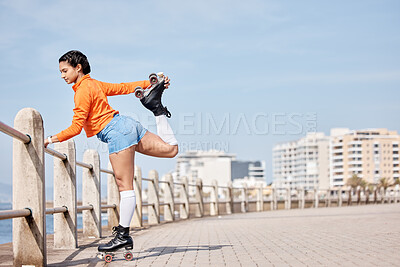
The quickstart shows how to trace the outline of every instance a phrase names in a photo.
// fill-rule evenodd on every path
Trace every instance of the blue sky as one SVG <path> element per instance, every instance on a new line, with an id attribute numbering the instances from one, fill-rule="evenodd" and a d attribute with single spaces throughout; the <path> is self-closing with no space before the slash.
<path id="1" fill-rule="evenodd" d="M 45 122 L 45 135 L 55 134 L 71 125 L 74 91 L 59 77 L 58 58 L 68 50 L 79 49 L 88 56 L 92 69 L 91 77 L 108 82 L 126 82 L 146 79 L 149 73 L 163 71 L 171 77 L 172 85 L 165 94 L 164 102 L 173 115 L 170 121 L 182 148 L 221 148 L 243 160 L 265 160 L 267 164 L 267 180 L 271 180 L 272 148 L 275 143 L 300 138 L 309 130 L 310 114 L 317 115 L 312 119 L 317 131 L 328 133 L 332 127 L 347 127 L 352 129 L 383 128 L 400 131 L 399 119 L 400 109 L 400 2 L 396 0 L 321 1 L 130 1 L 0 1 L 0 79 L 2 83 L 1 121 L 11 125 L 17 112 L 24 107 L 33 107 L 41 113 Z M 121 113 L 134 116 L 154 132 L 156 126 L 151 115 L 134 96 L 109 97 L 110 105 Z M 10 136 L 0 135 L 1 148 L 0 162 L 2 173 L 0 183 L 11 184 L 12 144 Z M 176 159 L 156 159 L 138 155 L 137 162 L 146 173 L 155 168 L 162 174 L 174 169 Z M 87 139 L 83 133 L 75 138 L 78 160 L 82 160 L 84 148 L 99 148 L 103 167 L 107 166 L 108 159 L 105 147 L 95 138 Z M 51 182 L 52 159 L 46 155 L 46 168 Z"/>

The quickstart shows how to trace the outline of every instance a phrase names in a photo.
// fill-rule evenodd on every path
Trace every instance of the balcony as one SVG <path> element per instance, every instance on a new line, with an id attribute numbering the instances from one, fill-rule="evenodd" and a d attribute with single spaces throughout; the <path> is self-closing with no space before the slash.
<path id="1" fill-rule="evenodd" d="M 348 145 L 362 145 L 362 141 L 351 141 L 353 142 L 349 142 Z"/>
<path id="2" fill-rule="evenodd" d="M 348 154 L 348 158 L 362 158 L 362 154 L 350 153 L 352 154 Z"/>
<path id="3" fill-rule="evenodd" d="M 362 147 L 352 147 L 348 148 L 348 151 L 351 152 L 362 152 Z"/>
<path id="4" fill-rule="evenodd" d="M 341 159 L 343 160 L 343 155 L 337 155 L 339 156 L 334 156 L 333 155 L 332 160 L 336 160 Z"/>
<path id="5" fill-rule="evenodd" d="M 333 175 L 333 179 L 344 179 L 344 175 Z"/>
<path id="6" fill-rule="evenodd" d="M 333 167 L 338 166 L 343 166 L 343 162 L 333 162 L 332 165 Z"/>
<path id="7" fill-rule="evenodd" d="M 354 172 L 358 171 L 356 172 L 362 172 L 363 170 L 363 168 L 361 167 L 351 167 L 353 168 L 349 168 L 348 170 Z"/>
<path id="8" fill-rule="evenodd" d="M 349 162 L 348 161 L 348 165 L 356 165 L 361 164 L 362 166 L 363 162 L 362 160 L 354 160 Z"/>
<path id="9" fill-rule="evenodd" d="M 333 143 L 332 147 L 334 148 L 339 147 L 343 147 L 343 143 Z"/>

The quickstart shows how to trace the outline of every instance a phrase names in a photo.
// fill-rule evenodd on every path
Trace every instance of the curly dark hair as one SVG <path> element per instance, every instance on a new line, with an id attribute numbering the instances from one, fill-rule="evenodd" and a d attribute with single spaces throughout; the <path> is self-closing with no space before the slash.
<path id="1" fill-rule="evenodd" d="M 78 64 L 81 64 L 83 72 L 85 75 L 89 73 L 90 73 L 91 70 L 90 65 L 87 58 L 82 52 L 75 50 L 71 50 L 59 58 L 59 63 L 64 61 L 69 63 L 71 66 L 75 68 Z"/>

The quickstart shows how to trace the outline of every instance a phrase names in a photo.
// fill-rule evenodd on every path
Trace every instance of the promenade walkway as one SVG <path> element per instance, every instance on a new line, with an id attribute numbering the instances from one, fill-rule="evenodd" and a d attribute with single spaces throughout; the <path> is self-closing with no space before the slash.
<path id="1" fill-rule="evenodd" d="M 80 241 L 81 247 L 76 250 L 56 250 L 49 248 L 48 261 L 49 266 L 392 266 L 400 266 L 400 204 L 386 204 L 382 205 L 354 206 L 337 208 L 299 209 L 258 212 L 192 219 L 174 223 L 169 223 L 143 230 L 134 233 L 135 244 L 134 253 L 135 260 L 131 263 L 119 258 L 108 264 L 94 257 L 98 243 L 109 239 L 97 240 L 89 239 Z M 12 264 L 11 258 L 6 256 L 8 249 L 11 253 L 11 247 L 2 246 L 1 267 Z"/>

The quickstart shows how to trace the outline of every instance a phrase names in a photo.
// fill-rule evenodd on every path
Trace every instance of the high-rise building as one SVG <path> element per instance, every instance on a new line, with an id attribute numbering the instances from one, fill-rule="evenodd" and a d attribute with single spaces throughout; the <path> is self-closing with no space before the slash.
<path id="1" fill-rule="evenodd" d="M 245 186 L 250 187 L 257 187 L 261 185 L 264 187 L 267 185 L 265 177 L 265 170 L 266 166 L 265 161 L 232 161 L 231 166 L 231 175 L 234 187 L 241 187 Z"/>
<path id="2" fill-rule="evenodd" d="M 209 151 L 187 151 L 183 154 L 181 154 L 177 157 L 176 170 L 174 180 L 180 181 L 183 176 L 187 177 L 190 183 L 195 183 L 197 178 L 201 178 L 204 184 L 211 184 L 214 179 L 221 185 L 226 185 L 231 179 L 231 162 L 237 158 L 234 154 L 227 154 L 222 151 L 217 151 L 211 150 Z"/>
<path id="3" fill-rule="evenodd" d="M 384 129 L 350 130 L 346 128 L 332 128 L 329 138 L 322 133 L 310 133 L 305 137 L 295 141 L 278 144 L 273 149 L 273 177 L 274 183 L 277 188 L 285 188 L 289 187 L 292 189 L 303 187 L 308 190 L 315 188 L 325 189 L 329 187 L 342 186 L 346 185 L 348 179 L 355 175 L 369 183 L 379 183 L 380 178 L 387 178 L 392 182 L 399 179 L 399 151 L 400 135 L 395 131 L 391 131 Z"/>
<path id="4" fill-rule="evenodd" d="M 265 161 L 243 161 L 233 160 L 231 163 L 231 180 L 240 179 L 246 178 L 256 180 L 260 180 L 264 181 L 265 179 L 265 168 L 266 166 Z"/>
<path id="5" fill-rule="evenodd" d="M 347 180 L 355 174 L 359 177 L 370 183 L 378 183 L 380 178 L 388 178 L 393 181 L 399 178 L 399 147 L 400 137 L 396 131 L 389 131 L 386 129 L 353 130 L 337 128 L 331 130 L 331 136 L 330 153 L 331 157 L 330 162 L 331 167 L 330 174 L 332 186 L 341 186 L 346 184 Z"/>
<path id="6" fill-rule="evenodd" d="M 289 189 L 303 188 L 307 190 L 311 190 L 315 188 L 329 188 L 329 138 L 322 133 L 308 133 L 306 137 L 300 139 L 295 141 L 278 144 L 273 149 L 273 177 L 275 186 L 280 189 L 291 187 Z"/>

